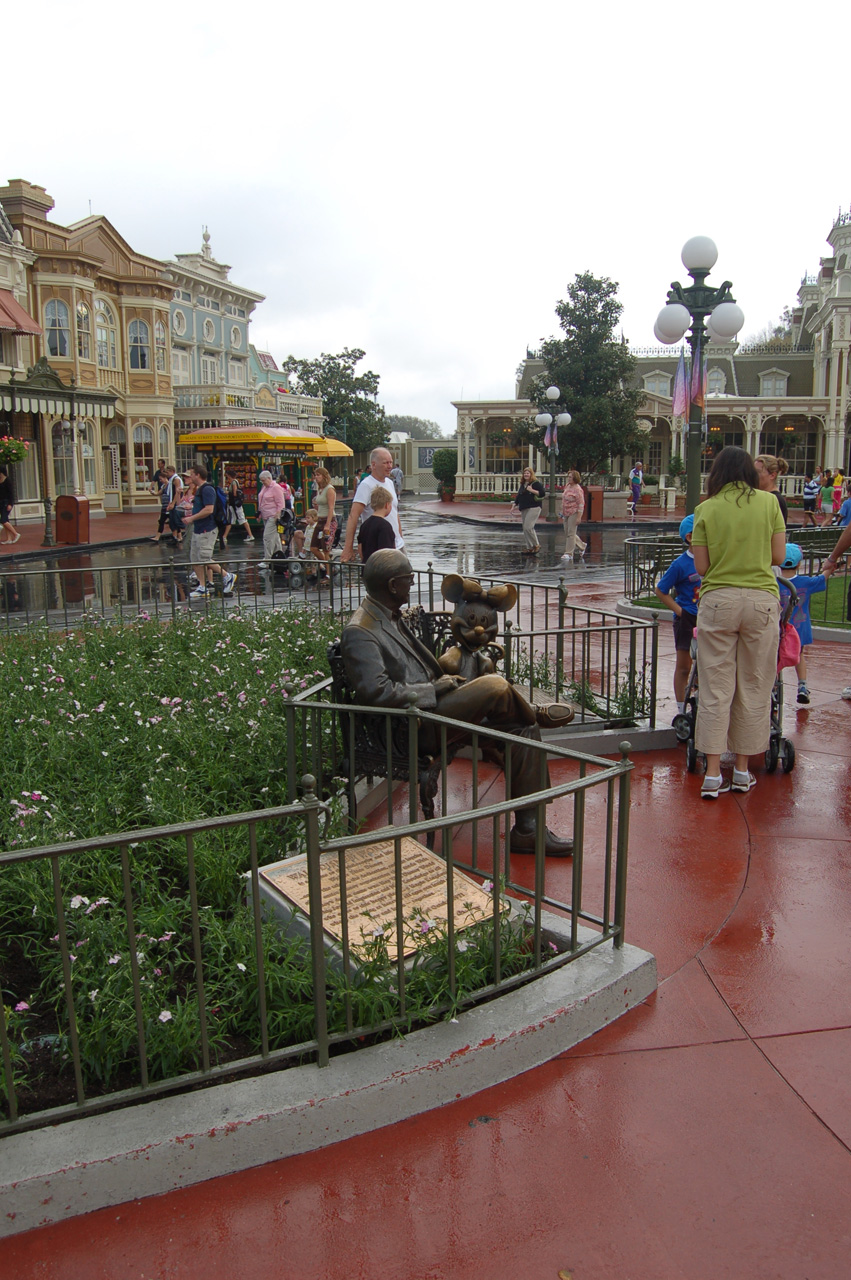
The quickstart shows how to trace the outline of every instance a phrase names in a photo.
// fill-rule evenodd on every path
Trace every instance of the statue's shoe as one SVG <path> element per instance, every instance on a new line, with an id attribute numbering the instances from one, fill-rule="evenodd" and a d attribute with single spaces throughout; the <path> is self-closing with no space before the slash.
<path id="1" fill-rule="evenodd" d="M 536 831 L 521 831 L 516 826 L 511 829 L 509 840 L 509 845 L 511 853 L 526 854 L 534 854 L 535 850 L 536 836 Z M 545 855 L 555 857 L 572 857 L 574 843 L 572 838 L 561 839 L 547 827 L 545 838 Z"/>
<path id="2" fill-rule="evenodd" d="M 540 728 L 560 728 L 570 723 L 574 717 L 574 708 L 567 704 L 557 703 L 552 703 L 545 706 L 538 706 L 537 711 L 537 722 Z"/>

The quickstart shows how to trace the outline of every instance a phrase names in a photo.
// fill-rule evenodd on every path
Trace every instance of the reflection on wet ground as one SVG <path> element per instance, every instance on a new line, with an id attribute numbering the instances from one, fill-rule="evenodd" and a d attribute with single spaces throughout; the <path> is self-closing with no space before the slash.
<path id="1" fill-rule="evenodd" d="M 313 562 L 294 565 L 292 573 L 274 574 L 260 567 L 264 557 L 260 541 L 243 542 L 234 535 L 219 559 L 224 567 L 237 573 L 237 593 L 227 601 L 211 597 L 189 601 L 194 585 L 185 553 L 165 542 L 114 547 L 23 562 L 14 573 L 0 576 L 0 608 L 11 625 L 19 626 L 46 613 L 56 624 L 77 619 L 85 610 L 114 618 L 147 610 L 155 616 L 168 616 L 178 605 L 203 611 L 229 609 L 236 603 L 256 609 L 322 600 L 327 603 L 329 591 L 312 579 Z M 516 581 L 555 587 L 563 576 L 569 586 L 616 581 L 623 572 L 623 543 L 634 531 L 624 526 L 585 531 L 588 549 L 582 561 L 562 561 L 563 533 L 539 524 L 541 549 L 537 557 L 523 554 L 521 530 L 440 519 L 412 509 L 402 510 L 406 550 L 415 570 L 425 573 L 431 565 L 437 575 L 452 572 L 483 578 L 508 577 Z M 359 594 L 356 570 L 345 569 L 336 584 L 346 584 L 342 598 L 336 589 L 334 607 L 353 607 Z M 643 524 L 642 533 L 653 531 Z"/>

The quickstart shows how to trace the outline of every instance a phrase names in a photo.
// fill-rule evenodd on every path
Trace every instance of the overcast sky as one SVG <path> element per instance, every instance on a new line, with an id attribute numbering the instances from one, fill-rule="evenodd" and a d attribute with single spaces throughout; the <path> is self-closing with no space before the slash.
<path id="1" fill-rule="evenodd" d="M 624 333 L 634 346 L 654 344 L 652 327 L 672 279 L 687 281 L 678 253 L 692 234 L 711 235 L 720 253 L 709 283 L 729 278 L 746 318 L 743 336 L 761 329 L 793 301 L 803 273 L 816 271 L 835 215 L 851 203 L 844 2 L 779 8 L 749 0 L 698 5 L 534 1 L 510 6 L 489 0 L 433 0 L 429 5 L 368 0 L 355 4 L 316 0 L 305 6 L 150 0 L 141 6 L 44 0 L 37 9 L 5 6 L 3 21 L 5 122 L 0 182 L 20 176 L 47 188 L 61 223 L 102 212 L 137 251 L 162 258 L 199 249 L 205 223 L 216 259 L 232 264 L 231 279 L 267 296 L 254 313 L 253 340 L 280 359 L 361 346 L 381 380 L 381 400 L 389 413 L 416 414 L 454 430 L 452 400 L 514 396 L 514 372 L 526 349 L 557 329 L 553 306 L 577 271 L 587 270 L 619 281 Z"/>

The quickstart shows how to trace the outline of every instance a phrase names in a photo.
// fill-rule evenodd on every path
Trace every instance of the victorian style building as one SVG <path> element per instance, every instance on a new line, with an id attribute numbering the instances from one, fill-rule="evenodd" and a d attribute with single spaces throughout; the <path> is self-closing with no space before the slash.
<path id="1" fill-rule="evenodd" d="M 65 228 L 47 219 L 54 202 L 44 189 L 18 179 L 0 189 L 0 204 L 28 256 L 27 306 L 39 329 L 32 337 L 33 381 L 18 388 L 17 414 L 23 397 L 28 402 L 29 428 L 38 439 L 42 476 L 22 477 L 16 467 L 16 483 L 32 488 L 34 501 L 77 490 L 88 497 L 92 513 L 149 506 L 154 500 L 148 490 L 157 457 L 173 454 L 173 398 L 170 367 L 169 308 L 172 288 L 163 263 L 136 253 L 104 217 L 95 215 Z M 19 415 L 11 426 L 20 437 L 26 425 Z"/>
<path id="2" fill-rule="evenodd" d="M 270 353 L 254 351 L 249 338 L 251 315 L 264 296 L 232 282 L 228 265 L 215 261 L 206 229 L 199 253 L 178 254 L 171 263 L 150 258 L 133 250 L 104 216 L 89 217 L 66 227 L 48 220 L 54 203 L 44 188 L 16 179 L 0 189 L 0 431 L 34 443 L 26 463 L 15 464 L 16 519 L 42 518 L 59 495 L 76 493 L 88 497 L 91 516 L 157 506 L 149 487 L 160 456 L 186 470 L 198 455 L 186 435 L 211 428 L 282 428 L 322 435 L 322 400 L 293 393 Z"/>
<path id="3" fill-rule="evenodd" d="M 847 471 L 851 462 L 851 388 L 849 362 L 851 347 L 851 212 L 839 213 L 828 235 L 831 254 L 821 259 L 818 272 L 801 280 L 788 337 L 765 345 L 718 344 L 707 348 L 707 388 L 702 469 L 706 472 L 722 446 L 735 443 L 753 454 L 770 453 L 786 458 L 790 474 L 781 480 L 781 487 L 794 494 L 801 490 L 804 475 L 818 465 Z M 544 370 L 536 353 L 529 350 L 517 373 L 514 400 L 453 402 L 457 412 L 459 461 L 457 496 L 502 498 L 516 486 L 516 475 L 526 464 L 543 471 L 545 459 L 534 447 L 517 445 L 513 427 L 538 411 L 525 397 L 533 378 Z M 643 450 L 629 457 L 610 459 L 610 471 L 617 483 L 640 457 L 647 473 L 665 485 L 672 456 L 685 454 L 686 420 L 673 414 L 672 393 L 680 349 L 662 347 L 633 350 L 638 360 L 637 377 L 646 397 L 639 418 L 646 442 Z"/>

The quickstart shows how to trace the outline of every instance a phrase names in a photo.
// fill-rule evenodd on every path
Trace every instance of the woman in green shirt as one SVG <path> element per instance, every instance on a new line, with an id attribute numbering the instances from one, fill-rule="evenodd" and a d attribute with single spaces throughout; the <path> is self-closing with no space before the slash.
<path id="1" fill-rule="evenodd" d="M 696 508 L 692 544 L 696 571 L 703 577 L 698 616 L 698 651 L 699 703 L 695 744 L 708 760 L 701 795 L 712 800 L 727 791 L 748 792 L 757 782 L 748 769 L 748 757 L 764 752 L 769 742 L 771 691 L 776 673 L 780 610 L 778 584 L 771 566 L 781 564 L 785 556 L 785 529 L 782 514 L 773 493 L 760 491 L 758 474 L 749 453 L 731 445 L 717 455 L 707 480 L 707 499 Z M 721 779 L 720 758 L 725 749 L 736 753 L 732 784 Z"/>

